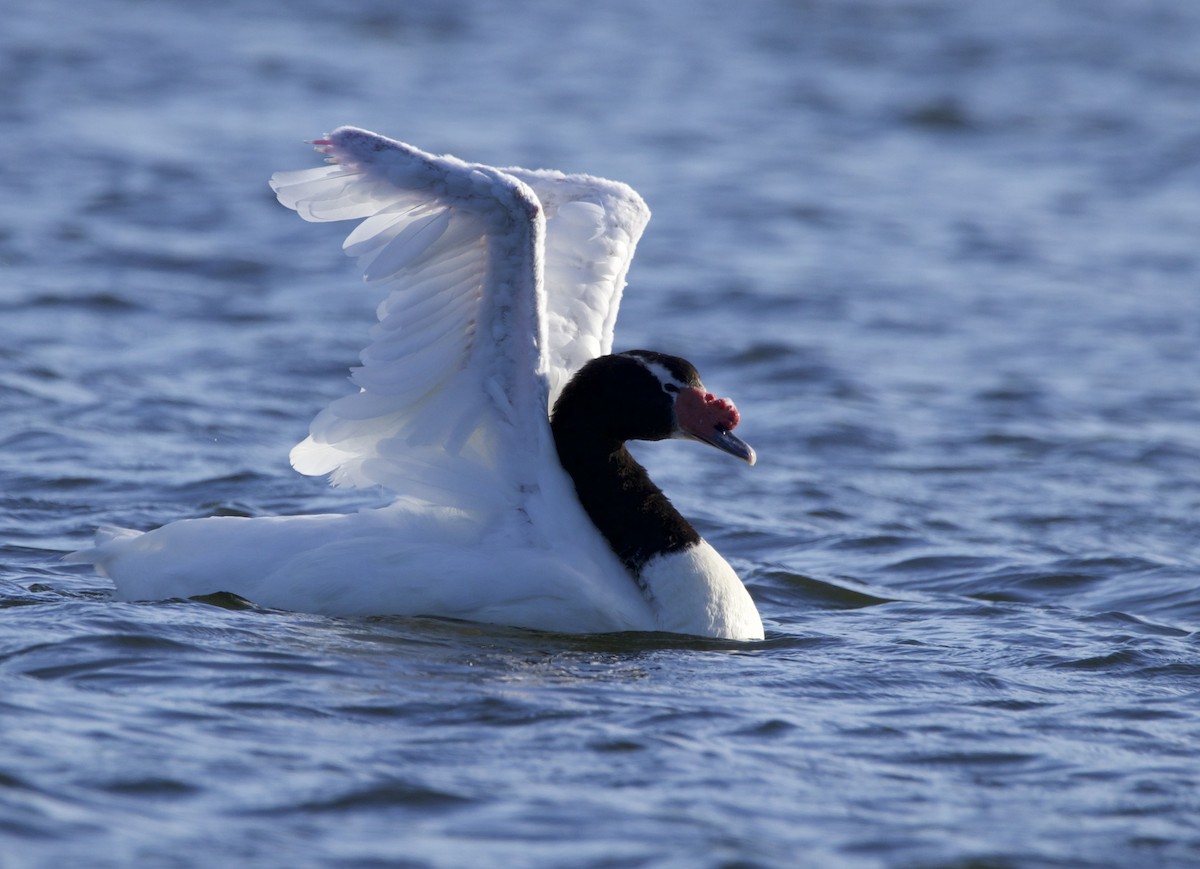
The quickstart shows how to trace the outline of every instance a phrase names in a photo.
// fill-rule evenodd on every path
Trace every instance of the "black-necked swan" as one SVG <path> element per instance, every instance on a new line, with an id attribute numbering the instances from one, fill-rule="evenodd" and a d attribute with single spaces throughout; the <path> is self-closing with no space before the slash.
<path id="1" fill-rule="evenodd" d="M 114 579 L 121 600 L 148 600 L 231 592 L 263 606 L 338 615 L 389 614 L 439 616 L 568 633 L 659 631 L 734 639 L 762 639 L 760 615 L 735 571 L 680 515 L 625 448 L 626 441 L 683 438 L 702 441 L 753 464 L 755 452 L 730 432 L 740 421 L 732 402 L 709 395 L 691 363 L 643 349 L 611 354 L 614 323 L 629 263 L 650 213 L 637 193 L 624 184 L 582 175 L 483 166 L 429 153 L 360 129 L 344 127 L 313 143 L 327 158 L 328 166 L 275 174 L 270 181 L 280 202 L 308 221 L 361 220 L 343 244 L 347 254 L 358 257 L 366 281 L 386 290 L 370 342 L 352 376 L 358 391 L 333 403 L 314 419 L 308 437 L 292 451 L 292 465 L 303 474 L 330 475 L 335 485 L 384 486 L 397 496 L 389 506 L 350 514 L 181 520 L 146 533 L 101 529 L 95 547 L 72 556 Z"/>

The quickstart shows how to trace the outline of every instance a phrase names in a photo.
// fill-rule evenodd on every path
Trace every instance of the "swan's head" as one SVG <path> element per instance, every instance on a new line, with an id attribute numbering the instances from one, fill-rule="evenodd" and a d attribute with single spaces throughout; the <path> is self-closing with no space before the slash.
<path id="1" fill-rule="evenodd" d="M 705 389 L 696 368 L 685 359 L 647 350 L 632 350 L 591 360 L 573 376 L 555 406 L 553 415 L 556 421 L 564 416 L 587 417 L 587 426 L 595 433 L 617 441 L 638 440 L 688 439 L 708 444 L 753 465 L 756 460 L 755 450 L 731 432 L 740 423 L 740 416 L 732 401 L 714 396 Z"/>
<path id="2" fill-rule="evenodd" d="M 732 401 L 727 398 L 718 398 L 706 390 L 695 367 L 685 359 L 645 350 L 632 350 L 619 355 L 636 360 L 653 376 L 661 393 L 667 398 L 672 420 L 668 437 L 694 440 L 711 445 L 752 465 L 756 463 L 756 454 L 752 447 L 731 432 L 740 423 L 740 415 Z"/>

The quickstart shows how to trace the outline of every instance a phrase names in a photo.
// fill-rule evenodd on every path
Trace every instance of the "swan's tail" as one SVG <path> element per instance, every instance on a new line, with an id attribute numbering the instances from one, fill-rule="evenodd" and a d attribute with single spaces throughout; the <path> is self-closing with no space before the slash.
<path id="1" fill-rule="evenodd" d="M 100 526 L 97 530 L 92 547 L 67 554 L 62 558 L 63 562 L 92 564 L 102 576 L 109 576 L 106 566 L 114 554 L 113 549 L 138 537 L 142 536 L 143 532 L 116 526 Z"/>

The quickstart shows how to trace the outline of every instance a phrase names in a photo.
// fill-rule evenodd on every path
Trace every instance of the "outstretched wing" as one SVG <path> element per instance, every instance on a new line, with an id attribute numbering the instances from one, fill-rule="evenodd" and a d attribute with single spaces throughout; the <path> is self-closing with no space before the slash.
<path id="1" fill-rule="evenodd" d="M 547 222 L 544 263 L 546 295 L 547 360 L 552 404 L 572 374 L 588 360 L 611 352 L 615 322 L 628 270 L 638 242 L 651 214 L 641 197 L 627 184 L 584 175 L 568 175 L 554 171 L 508 168 L 501 170 L 531 187 L 542 205 Z"/>
<path id="2" fill-rule="evenodd" d="M 343 243 L 346 253 L 358 258 L 366 281 L 387 290 L 371 340 L 351 378 L 361 391 L 334 402 L 313 420 L 309 437 L 292 451 L 293 466 L 307 475 L 331 474 L 335 484 L 385 486 L 396 493 L 436 504 L 467 509 L 503 507 L 534 488 L 550 439 L 546 413 L 548 392 L 542 260 L 545 221 L 536 194 L 510 173 L 424 152 L 360 129 L 342 127 L 315 145 L 328 156 L 331 166 L 273 175 L 271 182 L 280 202 L 308 221 L 362 220 Z"/>

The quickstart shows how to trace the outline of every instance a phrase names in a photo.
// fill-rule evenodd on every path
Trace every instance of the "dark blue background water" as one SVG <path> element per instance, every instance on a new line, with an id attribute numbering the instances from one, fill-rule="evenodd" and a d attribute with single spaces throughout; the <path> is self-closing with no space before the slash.
<path id="1" fill-rule="evenodd" d="M 668 2 L 204 3 L 41 0 L 5 9 L 0 51 L 0 729 L 0 866 L 962 866 L 1187 866 L 1200 858 L 1200 5 L 1152 0 L 780 0 Z M 348 122 L 473 160 L 591 172 L 631 182 L 653 208 L 617 331 L 620 347 L 649 346 L 691 357 L 712 389 L 736 398 L 761 464 L 750 470 L 681 443 L 640 450 L 658 480 L 745 577 L 769 628 L 765 643 L 740 645 L 655 637 L 566 638 L 420 619 L 341 620 L 190 602 L 114 604 L 108 582 L 57 561 L 104 522 L 143 528 L 184 516 L 349 510 L 373 495 L 336 492 L 290 471 L 285 452 L 344 385 L 374 305 L 337 249 L 344 228 L 304 226 L 272 201 L 269 172 L 316 164 L 302 140 Z"/>

